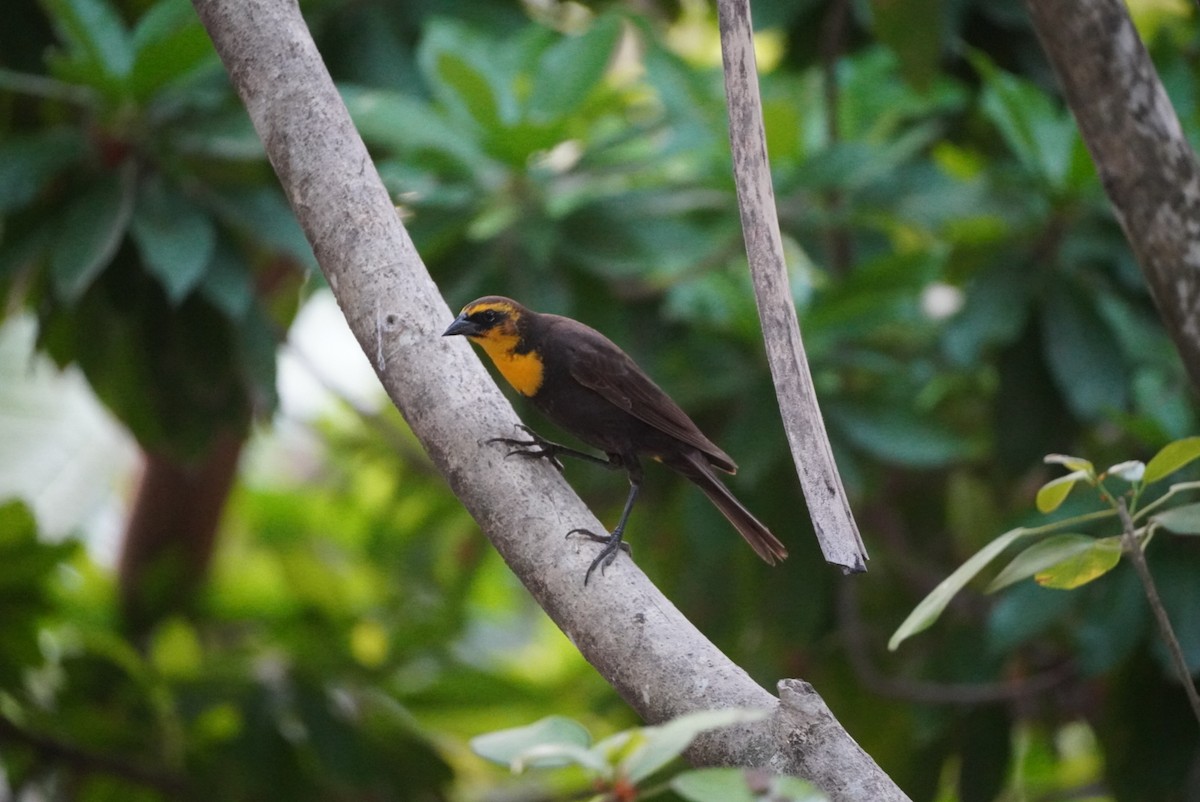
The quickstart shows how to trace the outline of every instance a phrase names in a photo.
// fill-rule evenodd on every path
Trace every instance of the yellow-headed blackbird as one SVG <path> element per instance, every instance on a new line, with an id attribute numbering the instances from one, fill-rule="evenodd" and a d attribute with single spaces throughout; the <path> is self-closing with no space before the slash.
<path id="1" fill-rule="evenodd" d="M 627 354 L 605 336 L 580 322 L 561 316 L 537 313 L 506 297 L 488 296 L 469 303 L 442 336 L 463 335 L 481 346 L 508 382 L 557 425 L 607 455 L 607 460 L 545 440 L 526 428 L 532 440 L 494 439 L 514 447 L 510 455 L 548 458 L 561 469 L 557 459 L 561 454 L 627 471 L 631 487 L 620 521 L 611 533 L 604 537 L 583 529 L 571 530 L 606 544 L 585 574 L 585 585 L 596 566 L 609 566 L 621 546 L 624 530 L 643 480 L 640 454 L 656 460 L 695 482 L 768 565 L 787 557 L 786 547 L 736 499 L 714 473 L 714 468 L 733 474 L 737 467 L 730 457 L 704 435 L 682 409 L 641 370 Z"/>

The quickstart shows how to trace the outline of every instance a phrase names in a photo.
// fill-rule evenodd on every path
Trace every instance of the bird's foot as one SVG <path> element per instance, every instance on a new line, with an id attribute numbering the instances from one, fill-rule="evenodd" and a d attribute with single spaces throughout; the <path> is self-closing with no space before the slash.
<path id="1" fill-rule="evenodd" d="M 604 569 L 614 561 L 619 550 L 631 556 L 631 546 L 623 540 L 623 532 L 619 529 L 610 534 L 599 535 L 587 529 L 581 528 L 576 528 L 567 533 L 566 538 L 579 535 L 604 545 L 597 557 L 592 561 L 585 575 L 584 585 L 586 586 L 594 570 L 599 567 L 603 576 Z"/>
<path id="2" fill-rule="evenodd" d="M 561 453 L 570 449 L 545 439 L 524 424 L 518 424 L 518 428 L 529 436 L 529 440 L 499 437 L 488 439 L 488 444 L 498 443 L 511 447 L 505 457 L 517 456 L 532 459 L 547 459 L 560 473 L 564 473 L 564 466 L 557 456 Z"/>

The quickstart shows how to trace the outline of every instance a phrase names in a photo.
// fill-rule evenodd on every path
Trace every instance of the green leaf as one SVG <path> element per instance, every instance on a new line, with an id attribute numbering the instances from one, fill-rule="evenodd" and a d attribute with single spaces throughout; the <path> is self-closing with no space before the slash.
<path id="1" fill-rule="evenodd" d="M 761 798 L 758 794 L 750 789 L 747 782 L 746 770 L 738 768 L 709 768 L 684 772 L 671 779 L 670 788 L 689 802 L 755 802 Z"/>
<path id="2" fill-rule="evenodd" d="M 205 66 L 220 67 L 215 52 L 190 3 L 183 0 L 158 0 L 139 20 L 133 32 L 132 40 L 135 56 L 130 75 L 129 86 L 135 98 L 145 102 L 161 87 L 186 76 Z"/>
<path id="3" fill-rule="evenodd" d="M 444 84 L 455 92 L 462 105 L 484 130 L 498 130 L 501 126 L 499 104 L 486 75 L 468 60 L 452 52 L 445 51 L 438 54 L 436 65 L 437 72 Z"/>
<path id="4" fill-rule="evenodd" d="M 66 60 L 59 59 L 57 64 L 64 78 L 91 85 L 99 85 L 110 93 L 128 76 L 133 63 L 133 48 L 129 34 L 117 10 L 106 0 L 43 0 L 59 35 L 67 47 Z"/>
<path id="5" fill-rule="evenodd" d="M 489 733 L 472 738 L 469 744 L 475 753 L 488 760 L 505 765 L 511 765 L 515 759 L 535 748 L 554 747 L 561 749 L 587 749 L 592 743 L 591 734 L 578 722 L 562 716 L 549 716 L 529 725 Z M 557 755 L 556 760 L 542 765 L 566 765 L 562 755 Z"/>
<path id="6" fill-rule="evenodd" d="M 922 91 L 927 90 L 937 78 L 942 49 L 941 41 L 943 8 L 938 0 L 911 0 L 901 3 L 888 0 L 873 0 L 870 4 L 876 34 L 880 41 L 892 49 L 899 59 L 901 71 L 908 82 L 915 88 Z"/>
<path id="7" fill-rule="evenodd" d="M 316 263 L 311 248 L 291 209 L 280 192 L 275 188 L 261 187 L 256 189 L 225 192 L 210 199 L 222 220 L 232 227 L 249 235 L 260 245 L 277 250 L 297 260 L 305 268 L 316 268 Z"/>
<path id="8" fill-rule="evenodd" d="M 419 47 L 418 62 L 436 98 L 461 117 L 469 118 L 485 132 L 495 133 L 517 121 L 515 97 L 508 82 L 510 70 L 498 57 L 499 43 L 462 25 L 443 20 L 438 20 L 431 24 Z"/>
<path id="9" fill-rule="evenodd" d="M 1043 459 L 1044 463 L 1049 464 L 1059 464 L 1074 472 L 1084 472 L 1090 475 L 1094 475 L 1095 471 L 1093 463 L 1083 458 L 1067 455 L 1059 454 L 1048 454 Z"/>
<path id="10" fill-rule="evenodd" d="M 466 134 L 461 126 L 451 125 L 429 104 L 417 98 L 390 91 L 352 86 L 341 86 L 340 91 L 357 128 L 368 143 L 394 149 L 405 155 L 412 155 L 415 150 L 428 160 L 429 156 L 442 156 L 452 167 L 465 168 L 482 180 L 497 168 L 480 148 L 477 139 Z"/>
<path id="11" fill-rule="evenodd" d="M 769 716 L 769 711 L 757 709 L 729 708 L 725 709 L 700 711 L 682 715 L 663 724 L 643 729 L 644 740 L 626 756 L 622 763 L 624 775 L 635 784 L 653 774 L 685 751 L 695 738 L 703 732 L 728 726 L 759 721 Z"/>
<path id="12" fill-rule="evenodd" d="M 1194 503 L 1166 510 L 1152 516 L 1152 520 L 1177 535 L 1200 535 L 1200 503 Z"/>
<path id="13" fill-rule="evenodd" d="M 1071 614 L 1075 597 L 1039 586 L 1035 581 L 1015 584 L 998 597 L 988 616 L 984 652 L 989 655 L 1007 655 L 1024 644 L 1047 633 Z"/>
<path id="14" fill-rule="evenodd" d="M 1066 590 L 1072 589 L 1092 581 L 1108 572 L 1119 562 L 1122 551 L 1121 537 L 1113 537 L 1095 539 L 1090 547 L 1036 574 L 1035 581 L 1045 587 Z"/>
<path id="15" fill-rule="evenodd" d="M 926 468 L 943 466 L 967 455 L 971 447 L 966 441 L 940 423 L 920 417 L 912 411 L 892 405 L 873 406 L 844 404 L 828 412 L 830 419 L 847 438 L 860 448 L 884 460 L 905 465 Z"/>
<path id="16" fill-rule="evenodd" d="M 227 242 L 218 240 L 210 263 L 202 278 L 199 290 L 207 300 L 235 321 L 244 319 L 254 300 L 254 287 L 250 272 L 250 267 L 235 248 Z"/>
<path id="17" fill-rule="evenodd" d="M 45 661 L 38 643 L 42 620 L 52 605 L 49 581 L 55 570 L 76 548 L 76 543 L 49 544 L 41 542 L 38 537 L 36 519 L 23 502 L 11 501 L 0 505 L 0 687 L 15 689 L 27 681 L 28 672 Z"/>
<path id="18" fill-rule="evenodd" d="M 984 87 L 980 102 L 982 110 L 998 129 L 1013 153 L 1030 174 L 1041 178 L 1052 188 L 1060 189 L 1066 186 L 1076 139 L 1075 127 L 1069 114 L 1061 109 L 1048 95 L 1032 83 L 1000 70 L 981 53 L 975 52 L 969 58 L 983 80 Z"/>
<path id="19" fill-rule="evenodd" d="M 568 744 L 542 744 L 530 748 L 516 755 L 510 763 L 510 769 L 515 773 L 522 773 L 529 768 L 559 768 L 574 764 L 600 776 L 609 776 L 611 766 L 594 750 Z"/>
<path id="20" fill-rule="evenodd" d="M 109 175 L 97 182 L 67 206 L 50 252 L 50 270 L 56 293 L 60 299 L 69 304 L 75 303 L 110 262 L 123 240 L 132 216 L 136 194 L 133 166 L 130 162 L 117 174 Z"/>
<path id="21" fill-rule="evenodd" d="M 1085 535 L 1068 533 L 1053 536 L 1033 545 L 1018 554 L 992 581 L 986 589 L 986 593 L 993 593 L 1018 581 L 1028 578 L 1092 548 L 1097 539 Z"/>
<path id="22" fill-rule="evenodd" d="M 1077 482 L 1091 482 L 1089 472 L 1084 470 L 1077 470 L 1071 473 L 1048 482 L 1038 489 L 1036 500 L 1036 505 L 1039 511 L 1045 514 L 1058 509 L 1065 500 Z"/>
<path id="23" fill-rule="evenodd" d="M 7 551 L 17 546 L 36 541 L 37 525 L 32 513 L 25 503 L 18 501 L 8 501 L 0 506 L 0 549 Z"/>
<path id="24" fill-rule="evenodd" d="M 147 270 L 159 280 L 171 302 L 177 304 L 199 283 L 212 259 L 216 243 L 216 228 L 208 216 L 176 187 L 169 184 L 158 174 L 145 180 L 134 211 L 131 230 Z"/>
<path id="25" fill-rule="evenodd" d="M 1175 441 L 1167 444 L 1147 463 L 1143 481 L 1147 484 L 1155 482 L 1186 466 L 1200 457 L 1200 436 L 1194 436 Z"/>
<path id="26" fill-rule="evenodd" d="M 615 17 L 605 16 L 596 21 L 587 32 L 579 36 L 567 36 L 544 51 L 534 74 L 534 86 L 529 96 L 528 117 L 533 122 L 542 123 L 567 117 L 579 107 L 603 78 L 621 33 L 621 21 Z"/>
<path id="27" fill-rule="evenodd" d="M 200 673 L 204 655 L 203 647 L 195 627 L 181 617 L 172 617 L 157 627 L 150 642 L 148 658 L 151 665 L 163 676 L 172 679 L 180 680 L 197 678 Z"/>
<path id="28" fill-rule="evenodd" d="M 780 802 L 826 802 L 827 796 L 810 783 L 799 778 L 788 776 L 774 776 L 770 783 L 770 799 Z"/>
<path id="29" fill-rule="evenodd" d="M 756 802 L 767 798 L 773 802 L 821 802 L 827 798 L 809 783 L 794 777 L 773 775 L 765 772 L 730 767 L 726 768 L 709 768 L 686 771 L 672 778 L 669 785 L 673 791 L 690 802 Z"/>
<path id="30" fill-rule="evenodd" d="M 27 204 L 43 191 L 51 179 L 79 163 L 88 151 L 79 130 L 55 127 L 30 136 L 13 136 L 0 143 L 0 214 L 4 214 Z"/>
<path id="31" fill-rule="evenodd" d="M 48 253 L 51 245 L 57 238 L 57 220 L 52 217 L 48 217 L 27 232 L 4 231 L 5 240 L 0 248 L 0 281 L 7 279 L 10 275 L 25 270 L 30 266 L 40 264 Z"/>
<path id="32" fill-rule="evenodd" d="M 960 366 L 976 363 L 991 345 L 1012 343 L 1025 327 L 1029 316 L 1030 291 L 1018 268 L 1005 262 L 988 268 L 971 278 L 966 288 L 965 304 L 956 316 L 947 321 L 944 332 L 947 351 L 952 360 Z"/>
<path id="33" fill-rule="evenodd" d="M 1054 284 L 1046 297 L 1040 313 L 1040 320 L 1043 331 L 1043 350 L 1056 386 L 1073 412 L 1084 420 L 1101 418 L 1124 409 L 1128 400 L 1128 382 L 1119 344 L 1110 326 L 1096 311 L 1082 287 Z"/>
<path id="34" fill-rule="evenodd" d="M 924 630 L 933 624 L 956 594 L 997 556 L 1013 543 L 1029 533 L 1025 528 L 1017 528 L 1001 535 L 989 543 L 946 578 L 918 604 L 892 636 L 887 647 L 893 651 L 906 639 Z"/>

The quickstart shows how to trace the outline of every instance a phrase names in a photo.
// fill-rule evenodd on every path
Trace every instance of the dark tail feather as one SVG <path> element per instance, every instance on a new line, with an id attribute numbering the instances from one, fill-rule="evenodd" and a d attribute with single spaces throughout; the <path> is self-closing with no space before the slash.
<path id="1" fill-rule="evenodd" d="M 771 565 L 786 558 L 788 554 L 786 547 L 771 533 L 769 529 L 742 505 L 715 474 L 702 453 L 694 452 L 682 457 L 679 462 L 669 465 L 697 485 L 764 561 Z"/>

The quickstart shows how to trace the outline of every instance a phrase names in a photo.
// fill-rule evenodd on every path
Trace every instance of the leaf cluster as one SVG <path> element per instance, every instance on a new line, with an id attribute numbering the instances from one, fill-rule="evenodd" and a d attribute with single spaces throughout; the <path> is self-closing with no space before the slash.
<path id="1" fill-rule="evenodd" d="M 1133 460 L 1117 464 L 1100 474 L 1088 460 L 1062 455 L 1048 455 L 1046 463 L 1065 465 L 1071 472 L 1048 482 L 1037 491 L 1037 507 L 1044 515 L 1059 510 L 1073 487 L 1081 483 L 1094 487 L 1105 508 L 1094 512 L 1076 515 L 1037 527 L 1019 527 L 997 537 L 943 581 L 915 609 L 889 640 L 889 648 L 895 650 L 904 640 L 932 625 L 957 593 L 1013 544 L 1033 537 L 1037 542 L 1022 549 L 991 581 L 985 590 L 990 594 L 1031 577 L 1039 586 L 1069 591 L 1100 578 L 1117 566 L 1123 550 L 1121 534 L 1098 537 L 1062 531 L 1097 521 L 1118 517 L 1117 496 L 1128 496 L 1131 522 L 1146 522 L 1133 533 L 1141 550 L 1146 548 L 1158 528 L 1179 535 L 1200 535 L 1200 503 L 1166 506 L 1174 497 L 1200 488 L 1195 482 L 1176 484 L 1150 504 L 1139 507 L 1139 502 L 1151 486 L 1200 458 L 1200 436 L 1168 443 L 1147 464 Z M 1127 491 L 1115 494 L 1104 485 L 1106 479 L 1128 485 Z M 1200 659 L 1192 667 L 1192 672 L 1200 671 Z"/>
<path id="2" fill-rule="evenodd" d="M 274 404 L 274 327 L 289 320 L 294 305 L 273 300 L 313 258 L 270 173 L 258 142 L 189 3 L 182 0 L 157 2 L 129 23 L 111 0 L 47 0 L 43 7 L 54 38 L 45 42 L 44 72 L 0 68 L 0 88 L 8 112 L 0 127 L 0 287 L 9 308 L 23 304 L 39 311 L 41 345 L 60 365 L 79 364 L 102 399 L 146 447 L 189 455 L 204 449 L 219 429 L 243 430 L 253 412 L 269 411 Z"/>
<path id="3" fill-rule="evenodd" d="M 790 777 L 777 777 L 738 768 L 703 769 L 678 772 L 663 785 L 650 782 L 680 756 L 697 736 L 714 729 L 761 721 L 767 711 L 725 709 L 685 714 L 661 725 L 625 730 L 595 743 L 587 729 L 574 720 L 555 715 L 526 726 L 489 733 L 472 739 L 472 750 L 491 761 L 509 766 L 515 774 L 531 768 L 546 769 L 574 766 L 581 768 L 589 786 L 595 791 L 594 802 L 620 802 L 627 799 L 652 799 L 673 792 L 678 798 L 692 802 L 738 802 L 769 799 L 773 802 L 818 802 L 827 798 L 805 781 Z"/>

